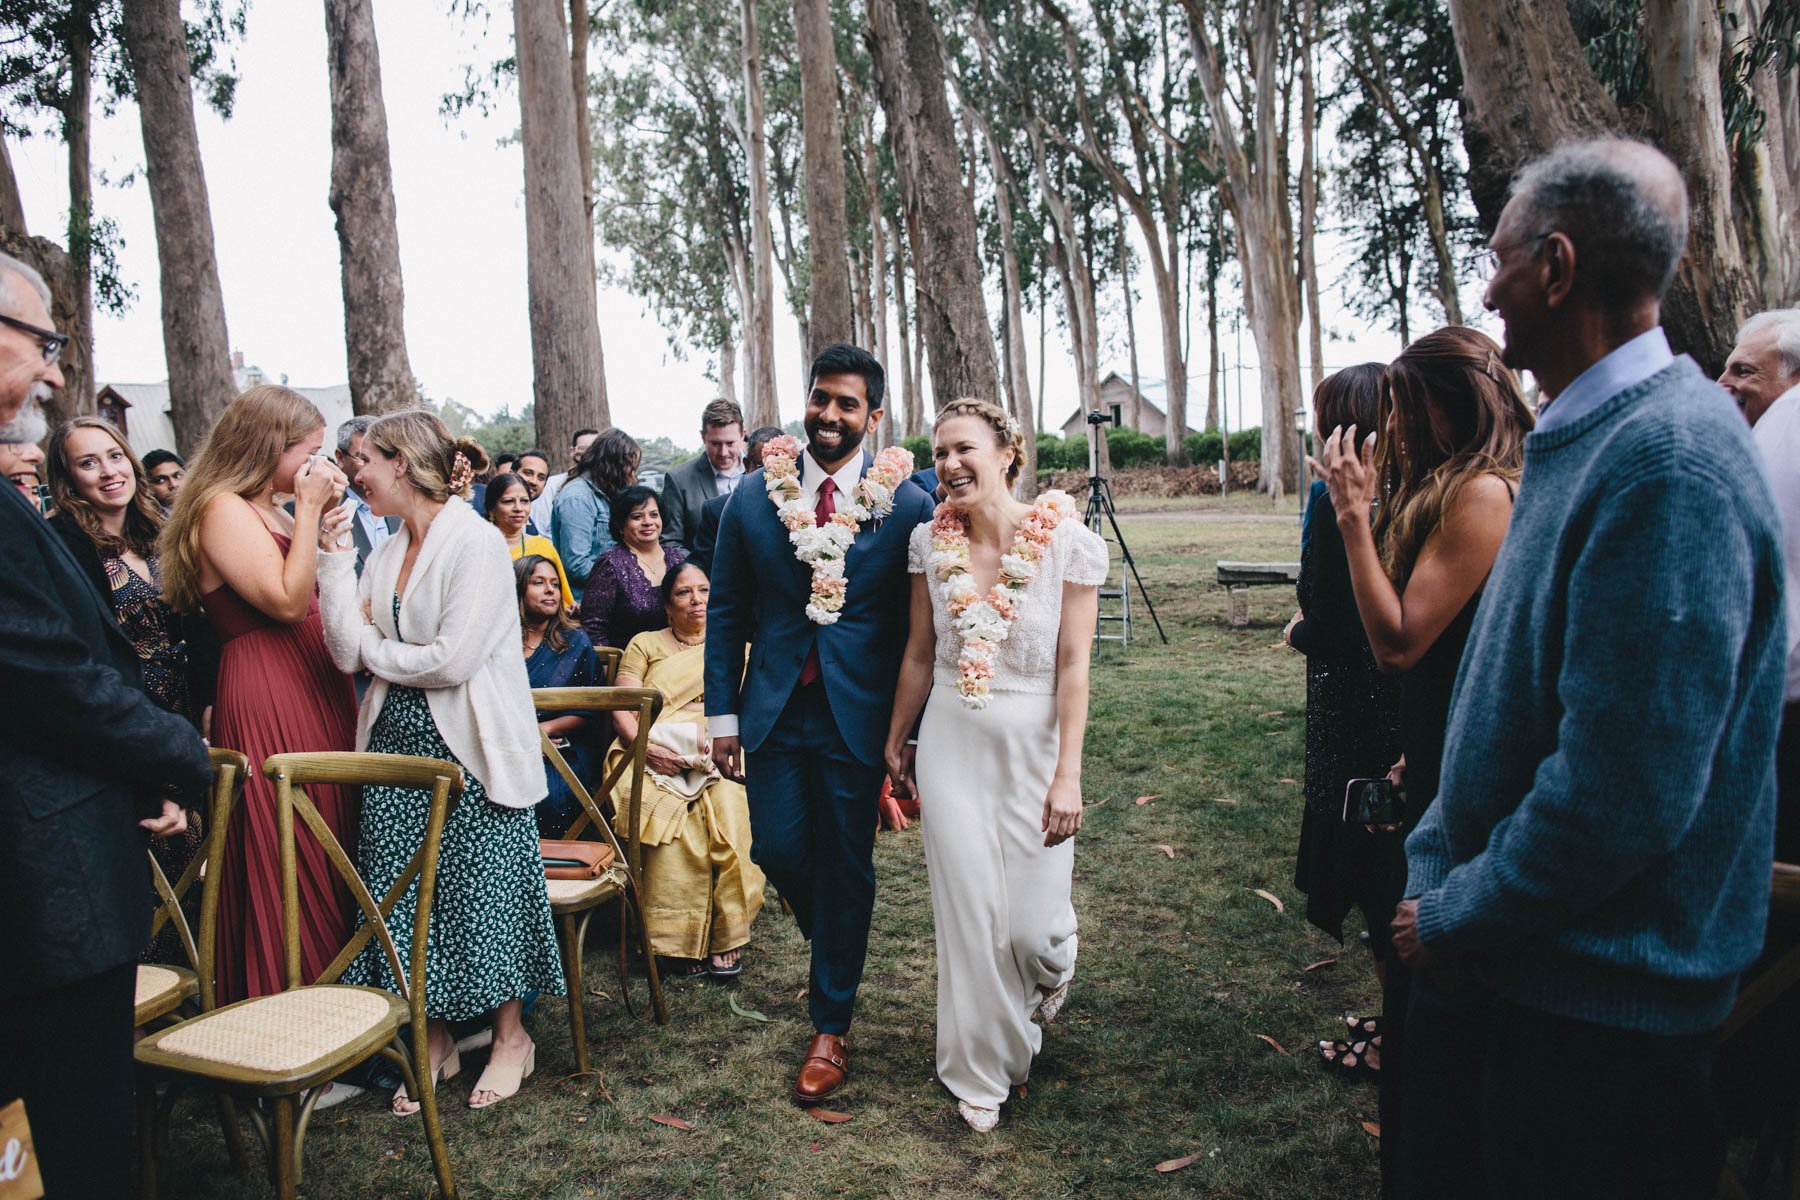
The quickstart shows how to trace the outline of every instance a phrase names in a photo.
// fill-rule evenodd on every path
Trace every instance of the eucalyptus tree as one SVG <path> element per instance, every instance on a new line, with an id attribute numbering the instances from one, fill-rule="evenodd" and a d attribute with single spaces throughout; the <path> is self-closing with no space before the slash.
<path id="1" fill-rule="evenodd" d="M 793 0 L 792 9 L 800 68 L 809 268 L 806 306 L 811 344 L 804 348 L 812 355 L 833 342 L 849 340 L 851 307 L 849 266 L 845 248 L 848 236 L 845 191 L 843 117 L 839 102 L 837 54 L 829 0 Z"/>

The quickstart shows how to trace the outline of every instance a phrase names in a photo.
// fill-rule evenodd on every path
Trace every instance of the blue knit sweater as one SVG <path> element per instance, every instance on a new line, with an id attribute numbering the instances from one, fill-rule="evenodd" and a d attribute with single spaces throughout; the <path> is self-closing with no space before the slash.
<path id="1" fill-rule="evenodd" d="M 1497 993 L 1525 1007 L 1619 1028 L 1673 1036 L 1716 1029 L 1733 1003 L 1736 976 L 1760 950 L 1768 901 L 1776 788 L 1772 756 L 1782 708 L 1785 646 L 1780 526 L 1745 423 L 1728 398 L 1685 357 L 1566 426 L 1528 436 L 1517 504 L 1461 664 L 1453 698 L 1440 794 L 1407 842 L 1408 895 L 1419 897 L 1418 928 L 1428 952 L 1480 961 Z"/>

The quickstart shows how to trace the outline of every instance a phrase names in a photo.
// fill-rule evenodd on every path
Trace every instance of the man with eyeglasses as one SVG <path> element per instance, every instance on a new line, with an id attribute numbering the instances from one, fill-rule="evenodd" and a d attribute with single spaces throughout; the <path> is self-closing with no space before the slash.
<path id="1" fill-rule="evenodd" d="M 350 481 L 345 491 L 345 500 L 355 505 L 351 530 L 356 554 L 355 573 L 360 578 L 366 558 L 400 526 L 399 517 L 380 518 L 375 516 L 355 486 L 356 475 L 368 462 L 364 446 L 365 435 L 376 419 L 373 415 L 358 415 L 342 423 L 337 430 L 335 457 L 338 467 Z"/>
<path id="2" fill-rule="evenodd" d="M 204 796 L 212 775 L 206 748 L 193 725 L 155 706 L 141 688 L 136 651 L 115 622 L 112 608 L 62 542 L 13 486 L 0 486 L 0 713 L 0 914 L 5 914 L 5 958 L 0 970 L 0 1106 L 23 1097 L 46 1193 L 57 1198 L 129 1195 L 133 1112 L 132 1036 L 136 959 L 148 940 L 152 904 L 146 835 L 177 835 L 187 828 L 182 804 Z M 67 338 L 50 328 L 48 288 L 32 267 L 0 253 L 0 441 L 39 441 L 45 433 L 40 404 L 64 383 L 55 358 Z"/>

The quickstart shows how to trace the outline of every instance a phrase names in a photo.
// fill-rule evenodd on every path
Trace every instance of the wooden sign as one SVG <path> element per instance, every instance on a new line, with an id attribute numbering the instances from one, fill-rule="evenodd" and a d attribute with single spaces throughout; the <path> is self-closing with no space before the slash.
<path id="1" fill-rule="evenodd" d="M 23 1101 L 16 1100 L 0 1109 L 0 1200 L 40 1200 L 45 1195 Z"/>

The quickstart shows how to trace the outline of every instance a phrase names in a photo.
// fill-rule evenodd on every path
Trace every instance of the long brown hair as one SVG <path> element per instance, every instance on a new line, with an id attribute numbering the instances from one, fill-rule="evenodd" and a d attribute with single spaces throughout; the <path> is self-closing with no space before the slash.
<path id="1" fill-rule="evenodd" d="M 150 492 L 146 472 L 121 431 L 110 421 L 92 415 L 76 417 L 61 424 L 50 439 L 47 458 L 47 470 L 55 511 L 68 514 L 90 539 L 101 556 L 115 556 L 128 551 L 147 558 L 155 553 L 157 540 L 164 521 L 161 509 Z M 106 532 L 96 509 L 76 488 L 67 451 L 67 441 L 77 429 L 97 429 L 106 433 L 128 458 L 135 481 L 134 499 L 126 511 L 120 536 Z"/>
<path id="2" fill-rule="evenodd" d="M 1500 362 L 1500 347 L 1488 336 L 1470 328 L 1450 325 L 1414 341 L 1389 365 L 1383 378 L 1380 425 L 1375 462 L 1381 505 L 1374 532 L 1384 567 L 1396 588 L 1403 590 L 1421 551 L 1470 479 L 1487 473 L 1515 483 L 1523 464 L 1523 444 L 1535 421 L 1524 402 L 1515 375 Z"/>
<path id="3" fill-rule="evenodd" d="M 265 384 L 249 389 L 226 406 L 195 457 L 158 542 L 165 597 L 178 612 L 192 611 L 199 606 L 201 569 L 200 526 L 209 504 L 220 495 L 254 496 L 269 484 L 281 456 L 288 448 L 324 425 L 323 417 L 312 403 L 289 388 Z"/>
<path id="4" fill-rule="evenodd" d="M 514 563 L 516 592 L 522 629 L 528 629 L 533 622 L 524 609 L 527 586 L 537 566 L 541 564 L 557 567 L 553 560 L 543 555 L 526 554 Z M 568 633 L 580 627 L 561 606 L 548 620 L 544 640 L 554 653 L 561 654 L 568 648 Z M 561 576 L 558 571 L 559 589 Z"/>

